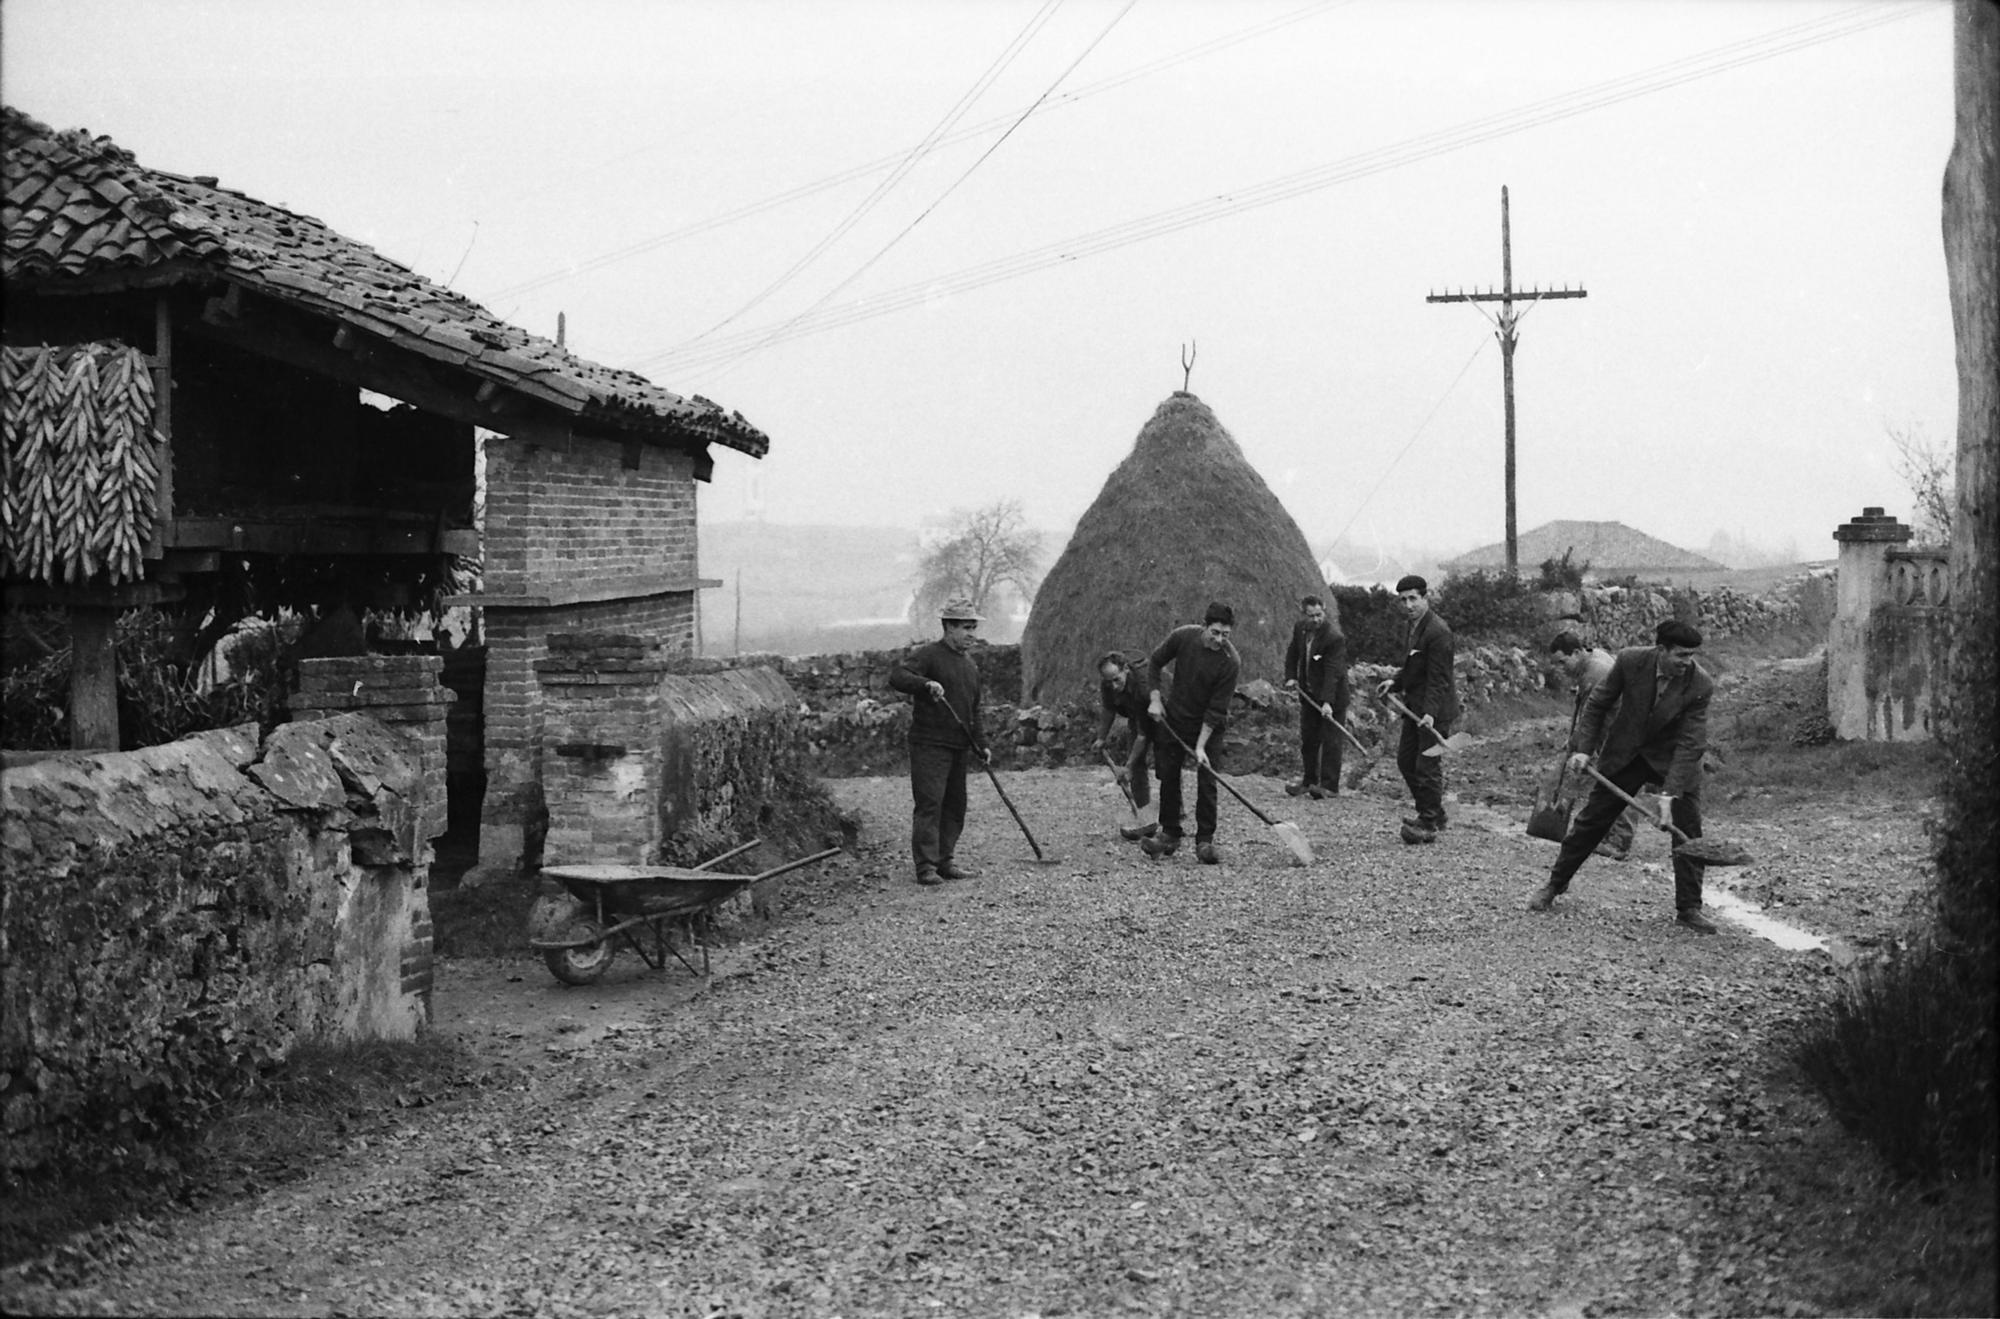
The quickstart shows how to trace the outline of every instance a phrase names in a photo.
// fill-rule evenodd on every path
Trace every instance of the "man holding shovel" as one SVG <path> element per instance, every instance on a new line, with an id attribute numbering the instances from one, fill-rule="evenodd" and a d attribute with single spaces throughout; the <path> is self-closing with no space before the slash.
<path id="1" fill-rule="evenodd" d="M 1123 716 L 1131 739 L 1123 771 L 1118 771 L 1120 783 L 1128 792 L 1135 811 L 1149 803 L 1151 796 L 1147 773 L 1148 755 L 1153 736 L 1153 724 L 1148 708 L 1147 660 L 1129 662 L 1121 651 L 1112 650 L 1098 660 L 1100 683 L 1100 717 L 1091 751 L 1102 754 L 1114 722 Z"/>
<path id="2" fill-rule="evenodd" d="M 1594 687 L 1571 738 L 1570 769 L 1585 774 L 1594 751 L 1602 780 L 1595 786 L 1564 841 L 1547 881 L 1529 900 L 1530 911 L 1547 911 L 1583 863 L 1610 831 L 1631 797 L 1650 784 L 1661 784 L 1659 827 L 1665 830 L 1669 822 L 1690 840 L 1701 837 L 1700 793 L 1708 711 L 1715 686 L 1694 659 L 1703 637 L 1695 627 L 1676 618 L 1658 624 L 1655 645 L 1620 650 L 1609 673 Z M 1684 844 L 1673 853 L 1677 923 L 1698 933 L 1715 934 L 1717 929 L 1702 912 L 1703 865 Z"/>
<path id="3" fill-rule="evenodd" d="M 889 686 L 915 698 L 908 747 L 913 800 L 912 845 L 917 884 L 928 886 L 971 876 L 953 860 L 966 817 L 968 755 L 977 755 L 982 763 L 990 763 L 990 751 L 983 743 L 979 708 L 981 687 L 979 671 L 967 653 L 975 643 L 980 617 L 967 599 L 953 599 L 940 609 L 942 638 L 914 650 L 890 670 Z"/>
<path id="4" fill-rule="evenodd" d="M 1398 767 L 1415 803 L 1415 818 L 1403 820 L 1401 836 L 1406 844 L 1431 843 L 1447 823 L 1443 800 L 1443 756 L 1422 753 L 1447 739 L 1459 712 L 1455 686 L 1453 633 L 1429 606 L 1427 581 L 1413 573 L 1400 578 L 1395 587 L 1410 626 L 1404 662 L 1396 674 L 1377 685 L 1378 696 L 1399 698 L 1404 707 L 1397 757 Z"/>
<path id="5" fill-rule="evenodd" d="M 1316 800 L 1339 793 L 1344 741 L 1327 721 L 1344 720 L 1348 701 L 1345 636 L 1319 596 L 1309 594 L 1301 599 L 1301 618 L 1295 625 L 1285 659 L 1285 689 L 1300 696 L 1300 727 L 1303 770 L 1301 779 L 1285 788 L 1290 796 L 1306 795 Z"/>
<path id="6" fill-rule="evenodd" d="M 1551 640 L 1550 651 L 1559 657 L 1559 663 L 1576 686 L 1576 703 L 1572 724 L 1572 734 L 1592 693 L 1612 669 L 1616 657 L 1600 647 L 1586 646 L 1578 633 L 1564 628 Z M 1596 854 L 1612 860 L 1622 861 L 1627 858 L 1635 836 L 1636 824 L 1643 816 L 1637 809 L 1627 806 L 1615 820 L 1604 840 L 1596 849 Z M 1570 814 L 1572 824 L 1581 810 L 1581 799 Z"/>
<path id="7" fill-rule="evenodd" d="M 1181 747 L 1186 743 L 1197 763 L 1196 854 L 1201 864 L 1220 864 L 1214 838 L 1217 827 L 1218 790 L 1214 774 L 1202 773 L 1202 767 L 1213 769 L 1240 669 L 1240 657 L 1230 639 L 1235 618 L 1228 604 L 1210 603 L 1202 624 L 1177 627 L 1151 654 L 1146 673 L 1149 715 L 1174 733 L 1155 746 L 1154 761 L 1160 785 L 1159 814 L 1160 833 L 1142 840 L 1141 847 L 1150 857 L 1165 858 L 1178 849 L 1183 835 L 1182 769 L 1188 754 Z M 1160 689 L 1161 673 L 1170 667 L 1174 670 L 1170 697 L 1163 699 Z"/>

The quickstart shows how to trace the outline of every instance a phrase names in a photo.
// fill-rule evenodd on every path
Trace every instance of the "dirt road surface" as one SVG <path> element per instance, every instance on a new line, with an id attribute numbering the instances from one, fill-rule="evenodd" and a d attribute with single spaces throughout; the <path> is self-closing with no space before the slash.
<path id="1" fill-rule="evenodd" d="M 89 1268 L 15 1271 L 0 1297 L 11 1312 L 260 1315 L 1119 1315 L 1824 1313 L 1854 1303 L 1831 1290 L 1838 1236 L 1794 1230 L 1862 1160 L 1783 1060 L 1784 1045 L 1833 979 L 1836 955 L 1784 951 L 1731 925 L 1707 938 L 1674 927 L 1664 838 L 1643 836 L 1632 862 L 1592 862 L 1550 916 L 1523 910 L 1554 849 L 1526 837 L 1505 768 L 1554 745 L 1556 724 L 1528 728 L 1454 766 L 1453 824 L 1432 847 L 1397 841 L 1398 794 L 1381 776 L 1334 801 L 1289 800 L 1272 777 L 1240 783 L 1274 818 L 1299 822 L 1320 860 L 1296 869 L 1265 827 L 1224 796 L 1221 866 L 1150 861 L 1115 835 L 1124 806 L 1101 769 L 1007 774 L 1007 788 L 1056 864 L 1038 865 L 988 784 L 972 784 L 971 880 L 920 890 L 907 876 L 907 786 L 899 779 L 844 780 L 835 793 L 865 820 L 860 851 L 795 889 L 770 932 L 718 954 L 712 981 L 645 970 L 628 953 L 597 987 L 566 990 L 528 959 L 445 963 L 436 996 L 439 1029 L 521 1067 L 514 1087 L 423 1111 L 381 1140 L 359 1141 L 310 1178 L 237 1203 L 126 1228 Z M 1712 832 L 1741 840 L 1766 860 L 1723 880 L 1842 948 L 1881 937 L 1922 869 L 1921 818 L 1908 800 L 1760 806 L 1747 786 L 1711 801 Z"/>

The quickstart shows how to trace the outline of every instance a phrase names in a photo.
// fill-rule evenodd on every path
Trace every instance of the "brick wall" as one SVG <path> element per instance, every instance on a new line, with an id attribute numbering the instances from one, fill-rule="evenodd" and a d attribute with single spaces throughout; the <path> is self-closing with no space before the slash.
<path id="1" fill-rule="evenodd" d="M 620 634 L 557 634 L 549 638 L 549 656 L 537 664 L 544 728 L 542 784 L 549 820 L 543 858 L 545 865 L 615 859 L 638 862 L 656 857 L 661 843 L 662 754 L 660 745 L 661 677 L 666 666 L 659 646 L 640 636 Z"/>
<path id="2" fill-rule="evenodd" d="M 487 497 L 482 544 L 485 592 L 496 594 L 530 592 L 549 583 L 572 584 L 582 572 L 598 578 L 662 575 L 695 576 L 697 561 L 695 490 L 691 455 L 683 451 L 580 438 L 563 447 L 531 444 L 502 437 L 486 442 Z"/>
<path id="3" fill-rule="evenodd" d="M 344 713 L 365 713 L 407 735 L 416 754 L 419 861 L 427 866 L 432 859 L 430 840 L 444 833 L 447 825 L 446 720 L 455 694 L 437 682 L 444 662 L 440 656 L 419 654 L 375 655 L 300 660 L 298 689 L 287 701 L 294 722 L 321 719 Z"/>

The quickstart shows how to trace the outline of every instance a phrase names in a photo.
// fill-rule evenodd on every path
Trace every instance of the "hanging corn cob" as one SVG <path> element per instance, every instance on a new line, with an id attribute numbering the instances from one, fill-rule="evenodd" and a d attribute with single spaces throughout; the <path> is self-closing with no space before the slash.
<path id="1" fill-rule="evenodd" d="M 159 440 L 153 425 L 153 383 L 142 354 L 122 344 L 96 344 L 67 348 L 5 349 L 4 354 L 4 444 L 0 444 L 0 571 L 9 576 L 75 584 L 132 582 L 143 575 L 143 549 L 151 530 L 159 468 Z"/>

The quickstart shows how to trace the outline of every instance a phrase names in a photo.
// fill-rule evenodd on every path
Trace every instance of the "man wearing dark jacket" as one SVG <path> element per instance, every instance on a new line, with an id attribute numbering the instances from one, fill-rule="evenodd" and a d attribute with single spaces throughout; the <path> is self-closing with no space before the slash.
<path id="1" fill-rule="evenodd" d="M 980 718 L 980 674 L 969 654 L 981 619 L 969 601 L 957 598 L 941 609 L 942 639 L 915 649 L 890 670 L 889 686 L 916 699 L 908 743 L 913 802 L 912 845 L 917 883 L 927 886 L 971 876 L 955 863 L 954 854 L 966 817 L 968 754 L 990 763 L 990 752 L 984 744 Z"/>
<path id="2" fill-rule="evenodd" d="M 1151 795 L 1147 771 L 1149 749 L 1153 738 L 1153 726 L 1148 710 L 1147 660 L 1129 662 L 1121 651 L 1106 652 L 1098 661 L 1100 684 L 1100 717 L 1092 747 L 1093 752 L 1103 752 L 1114 722 L 1121 716 L 1125 719 L 1130 742 L 1121 779 L 1130 793 L 1135 806 L 1143 807 L 1149 803 Z"/>
<path id="3" fill-rule="evenodd" d="M 1649 784 L 1661 784 L 1661 814 L 1691 839 L 1701 836 L 1700 794 L 1708 712 L 1714 686 L 1693 658 L 1702 640 L 1699 630 L 1681 620 L 1665 620 L 1656 629 L 1656 645 L 1620 650 L 1609 673 L 1594 688 L 1570 741 L 1572 770 L 1581 774 L 1595 750 L 1598 773 L 1632 796 Z M 1546 883 L 1530 898 L 1529 910 L 1547 911 L 1623 811 L 1625 802 L 1603 784 L 1597 784 L 1566 837 Z M 1703 865 L 1676 852 L 1674 858 L 1676 921 L 1695 932 L 1713 934 L 1717 929 L 1702 912 Z"/>
<path id="4" fill-rule="evenodd" d="M 1403 821 L 1402 836 L 1406 843 L 1430 843 L 1447 822 L 1443 801 L 1443 757 L 1422 754 L 1439 739 L 1447 738 L 1459 712 L 1454 675 L 1454 641 L 1451 631 L 1429 606 L 1427 581 L 1414 573 L 1399 579 L 1396 589 L 1410 626 L 1405 659 L 1398 672 L 1378 685 L 1378 694 L 1395 695 L 1411 714 L 1402 718 L 1397 764 L 1415 803 L 1415 817 Z"/>
<path id="5" fill-rule="evenodd" d="M 1284 663 L 1285 689 L 1303 696 L 1299 710 L 1303 771 L 1301 779 L 1285 788 L 1289 795 L 1307 794 L 1314 799 L 1339 794 L 1343 739 L 1327 725 L 1329 719 L 1344 720 L 1348 701 L 1347 668 L 1344 635 L 1326 603 L 1314 594 L 1301 599 L 1301 618 L 1295 625 Z"/>
<path id="6" fill-rule="evenodd" d="M 1183 835 L 1181 773 L 1186 759 L 1185 742 L 1197 763 L 1196 854 L 1202 864 L 1218 864 L 1220 859 L 1214 840 L 1217 824 L 1217 787 L 1211 772 L 1221 752 L 1221 738 L 1240 669 L 1240 658 L 1230 639 L 1234 613 L 1227 604 L 1210 603 L 1202 624 L 1177 627 L 1151 654 L 1147 672 L 1150 716 L 1172 732 L 1156 746 L 1154 760 L 1160 785 L 1159 814 L 1160 832 L 1141 841 L 1147 855 L 1162 859 L 1178 849 Z M 1170 696 L 1163 699 L 1160 689 L 1161 673 L 1170 666 L 1174 670 Z"/>

